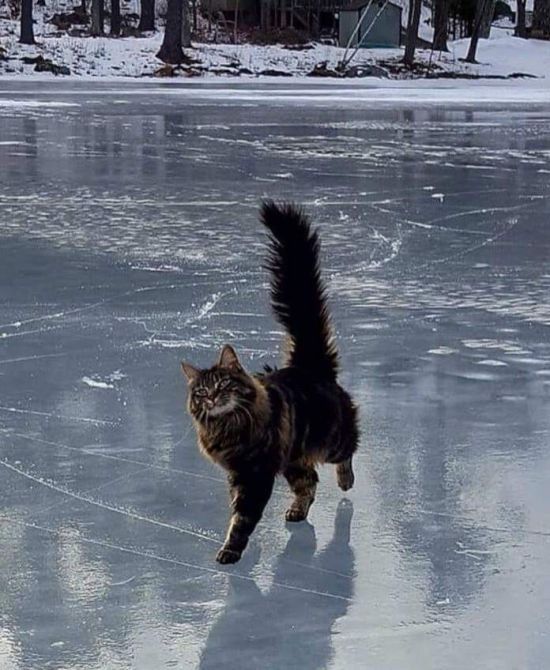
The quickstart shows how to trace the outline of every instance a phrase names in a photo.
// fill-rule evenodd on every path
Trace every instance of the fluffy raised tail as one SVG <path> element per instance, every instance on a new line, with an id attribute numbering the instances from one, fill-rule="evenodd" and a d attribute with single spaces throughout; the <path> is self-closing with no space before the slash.
<path id="1" fill-rule="evenodd" d="M 316 231 L 312 231 L 309 219 L 300 208 L 290 204 L 277 205 L 272 201 L 265 201 L 261 208 L 261 221 L 270 232 L 270 248 L 267 265 L 272 274 L 271 283 L 272 306 L 277 319 L 289 334 L 290 342 L 287 364 L 305 371 L 317 380 L 336 381 L 339 356 L 333 339 L 325 289 L 320 277 L 319 256 L 320 242 Z"/>

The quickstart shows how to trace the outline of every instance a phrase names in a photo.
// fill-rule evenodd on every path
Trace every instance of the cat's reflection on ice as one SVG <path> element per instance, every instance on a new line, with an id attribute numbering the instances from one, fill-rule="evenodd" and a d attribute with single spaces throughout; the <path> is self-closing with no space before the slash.
<path id="1" fill-rule="evenodd" d="M 233 577 L 224 610 L 212 626 L 201 656 L 200 670 L 260 670 L 319 670 L 327 667 L 332 655 L 332 630 L 335 622 L 347 612 L 353 592 L 354 554 L 350 544 L 350 527 L 353 514 L 352 502 L 345 499 L 339 503 L 335 519 L 333 536 L 326 548 L 316 554 L 316 540 L 313 526 L 306 522 L 289 528 L 292 534 L 283 552 L 277 560 L 273 578 L 274 584 L 267 592 L 262 592 L 253 580 L 245 580 Z M 291 585 L 303 590 L 282 589 L 277 583 Z M 312 591 L 332 595 L 320 595 Z"/>

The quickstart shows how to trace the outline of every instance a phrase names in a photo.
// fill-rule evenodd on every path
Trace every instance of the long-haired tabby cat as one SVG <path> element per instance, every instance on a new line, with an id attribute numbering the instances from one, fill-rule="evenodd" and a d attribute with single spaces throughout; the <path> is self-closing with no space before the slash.
<path id="1" fill-rule="evenodd" d="M 261 207 L 261 221 L 271 234 L 268 266 L 271 272 L 272 304 L 276 317 L 288 334 L 288 348 L 284 368 L 253 375 L 246 372 L 230 344 L 223 347 L 217 363 L 209 369 L 199 369 L 187 363 L 181 363 L 189 384 L 188 409 L 194 421 L 200 450 L 228 472 L 232 514 L 225 542 L 215 558 L 219 563 L 233 563 L 238 561 L 271 495 L 275 477 L 280 474 L 285 477 L 295 497 L 286 513 L 286 521 L 303 521 L 314 499 L 318 478 L 315 467 L 320 463 L 336 463 L 336 478 L 341 489 L 347 491 L 355 483 L 351 460 L 358 443 L 357 411 L 349 395 L 337 382 L 337 352 L 332 334 L 324 287 L 320 277 L 319 260 L 319 240 L 302 210 L 292 205 L 279 205 L 267 200 Z"/>

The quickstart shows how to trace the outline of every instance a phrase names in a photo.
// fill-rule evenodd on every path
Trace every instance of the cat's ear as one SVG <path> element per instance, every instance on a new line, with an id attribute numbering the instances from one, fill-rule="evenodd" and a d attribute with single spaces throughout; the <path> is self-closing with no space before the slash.
<path id="1" fill-rule="evenodd" d="M 231 345 L 225 344 L 222 349 L 219 357 L 218 364 L 219 367 L 226 368 L 235 371 L 239 371 L 243 369 L 241 364 L 235 351 Z"/>
<path id="2" fill-rule="evenodd" d="M 187 379 L 190 384 L 194 382 L 198 378 L 200 374 L 200 370 L 189 364 L 185 362 L 181 362 L 181 366 L 183 373 Z"/>

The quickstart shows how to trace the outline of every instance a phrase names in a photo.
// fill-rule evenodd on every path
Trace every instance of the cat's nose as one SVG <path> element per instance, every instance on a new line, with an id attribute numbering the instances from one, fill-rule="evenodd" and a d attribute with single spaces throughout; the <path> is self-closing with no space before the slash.
<path id="1" fill-rule="evenodd" d="M 213 399 L 209 398 L 205 398 L 205 403 L 207 408 L 210 409 L 214 407 L 215 403 Z"/>

